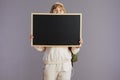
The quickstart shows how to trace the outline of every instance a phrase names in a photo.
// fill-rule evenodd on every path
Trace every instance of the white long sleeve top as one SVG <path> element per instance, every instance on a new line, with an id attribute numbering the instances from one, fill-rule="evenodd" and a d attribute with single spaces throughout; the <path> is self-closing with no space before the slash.
<path id="1" fill-rule="evenodd" d="M 69 48 L 68 50 L 68 47 L 46 47 L 48 48 L 40 47 L 36 47 L 34 48 L 41 52 L 44 51 L 44 53 L 43 60 L 45 64 L 57 64 L 66 62 L 71 61 L 72 55 L 71 57 L 71 52 L 72 50 L 72 53 L 75 54 L 79 52 L 80 48 L 74 48 L 73 46 L 73 49 L 72 47 L 70 52 Z"/>

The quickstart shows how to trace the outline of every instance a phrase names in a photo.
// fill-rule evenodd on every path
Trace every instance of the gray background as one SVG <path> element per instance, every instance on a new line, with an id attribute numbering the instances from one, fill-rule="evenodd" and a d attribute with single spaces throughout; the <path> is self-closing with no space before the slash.
<path id="1" fill-rule="evenodd" d="M 40 53 L 30 46 L 30 41 L 29 37 L 30 33 L 30 20 L 31 12 L 49 12 L 51 7 L 56 1 L 60 1 L 64 4 L 67 11 L 67 12 L 72 13 L 79 12 L 83 13 L 83 37 L 84 43 L 81 49 L 79 56 L 79 60 L 78 62 L 74 64 L 74 67 L 72 75 L 72 80 L 120 80 L 120 41 L 120 9 L 120 0 L 0 0 L 0 80 L 42 80 L 43 76 L 42 72 L 43 70 L 43 64 L 42 59 L 43 53 Z"/>

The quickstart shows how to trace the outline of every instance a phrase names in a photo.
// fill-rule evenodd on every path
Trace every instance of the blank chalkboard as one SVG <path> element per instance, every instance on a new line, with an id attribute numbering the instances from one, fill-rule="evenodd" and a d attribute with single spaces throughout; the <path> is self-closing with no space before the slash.
<path id="1" fill-rule="evenodd" d="M 69 13 L 61 14 L 45 13 L 32 13 L 31 16 L 31 33 L 33 36 L 34 37 L 32 41 L 31 39 L 31 43 L 32 45 L 47 46 L 78 46 L 81 44 L 79 43 L 81 36 L 82 38 L 82 14 L 80 13 Z"/>

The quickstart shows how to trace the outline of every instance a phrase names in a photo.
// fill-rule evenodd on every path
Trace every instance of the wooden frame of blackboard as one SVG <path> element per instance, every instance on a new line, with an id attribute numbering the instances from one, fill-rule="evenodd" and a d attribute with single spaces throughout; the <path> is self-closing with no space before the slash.
<path id="1" fill-rule="evenodd" d="M 79 35 L 80 37 L 79 41 L 82 37 L 82 13 L 66 13 L 62 14 L 48 13 L 31 13 L 31 34 L 32 36 L 34 31 L 33 30 L 34 25 L 33 27 L 33 16 L 36 15 L 60 15 L 58 16 L 63 15 L 79 15 L 80 17 L 80 35 Z M 44 47 L 79 47 L 80 45 L 81 44 L 77 45 L 65 45 L 67 44 L 63 45 L 56 45 L 58 44 L 54 45 L 56 44 L 52 45 L 47 44 L 49 45 L 45 44 L 43 45 L 39 44 L 37 45 L 33 44 L 34 35 L 32 40 L 31 38 L 31 46 L 35 46 Z"/>

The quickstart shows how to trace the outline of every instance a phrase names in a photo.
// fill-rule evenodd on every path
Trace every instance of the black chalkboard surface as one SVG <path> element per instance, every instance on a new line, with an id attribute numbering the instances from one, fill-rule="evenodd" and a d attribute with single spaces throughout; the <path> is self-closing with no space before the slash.
<path id="1" fill-rule="evenodd" d="M 81 44 L 79 43 L 81 36 L 82 38 L 82 14 L 80 13 L 68 13 L 62 14 L 46 13 L 32 13 L 31 16 L 31 33 L 33 36 L 34 37 L 32 41 L 31 39 L 31 44 L 32 46 L 37 45 L 46 47 L 45 46 L 67 46 L 71 47 L 74 46 L 78 46 Z"/>

